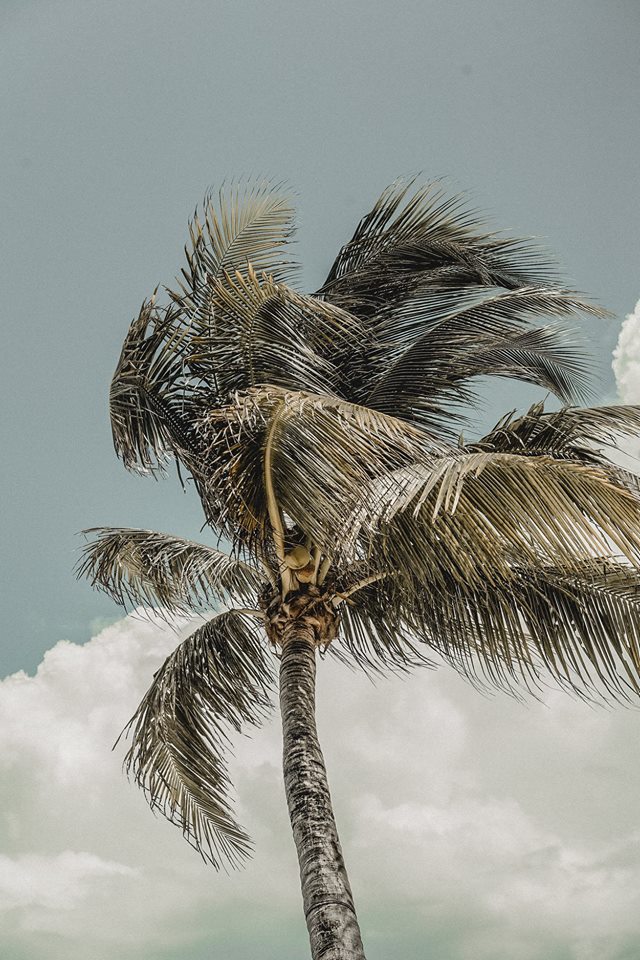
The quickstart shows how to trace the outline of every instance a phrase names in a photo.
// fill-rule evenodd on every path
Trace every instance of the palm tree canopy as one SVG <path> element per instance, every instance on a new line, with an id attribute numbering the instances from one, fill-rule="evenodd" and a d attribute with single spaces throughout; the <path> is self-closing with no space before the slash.
<path id="1" fill-rule="evenodd" d="M 197 630 L 166 660 L 134 718 L 129 767 L 151 799 L 212 862 L 246 854 L 248 840 L 230 812 L 223 747 L 229 730 L 260 721 L 267 706 L 274 668 L 266 638 L 277 651 L 281 619 L 309 609 L 332 624 L 323 641 L 332 654 L 371 671 L 404 670 L 439 656 L 481 686 L 538 690 L 548 677 L 583 696 L 626 700 L 640 692 L 640 496 L 637 479 L 606 455 L 621 433 L 638 433 L 640 407 L 577 407 L 588 395 L 589 363 L 565 321 L 605 312 L 560 283 L 548 258 L 531 243 L 491 232 L 459 197 L 447 198 L 438 183 L 397 182 L 388 188 L 340 251 L 323 285 L 311 296 L 295 288 L 296 264 L 288 255 L 294 231 L 294 210 L 282 187 L 261 183 L 208 196 L 190 224 L 185 266 L 177 286 L 147 300 L 128 331 L 111 387 L 110 408 L 115 450 L 127 468 L 147 474 L 162 471 L 173 458 L 192 475 L 209 527 L 230 545 L 231 554 L 150 531 L 95 528 L 79 570 L 119 602 L 201 612 L 213 603 L 240 604 Z M 481 376 L 507 377 L 539 386 L 565 406 L 548 412 L 540 402 L 522 415 L 508 414 L 487 435 L 466 443 L 457 437 Z"/>

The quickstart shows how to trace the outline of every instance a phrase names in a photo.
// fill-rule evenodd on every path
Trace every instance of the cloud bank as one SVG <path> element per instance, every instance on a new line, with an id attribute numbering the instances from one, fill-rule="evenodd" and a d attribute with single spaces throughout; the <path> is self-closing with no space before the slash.
<path id="1" fill-rule="evenodd" d="M 628 314 L 623 322 L 616 347 L 614 351 L 612 365 L 617 386 L 619 396 L 623 403 L 635 404 L 640 403 L 640 299 L 632 313 Z"/>
<path id="2" fill-rule="evenodd" d="M 550 694 L 547 706 L 485 699 L 449 671 L 423 671 L 408 680 L 381 681 L 378 686 L 327 659 L 319 671 L 319 721 L 336 811 L 370 960 L 399 956 L 406 960 L 514 960 L 628 960 L 640 954 L 640 836 L 638 818 L 637 712 L 593 710 L 560 694 Z M 204 865 L 173 827 L 150 813 L 142 796 L 120 773 L 124 749 L 110 749 L 161 661 L 190 627 L 182 625 L 177 636 L 165 625 L 130 616 L 104 630 L 83 647 L 61 642 L 48 652 L 34 678 L 18 673 L 0 682 L 0 762 L 2 766 L 0 889 L 1 937 L 12 960 L 152 960 L 220 958 L 224 960 L 297 960 L 308 952 L 293 848 L 281 784 L 278 718 L 251 739 L 240 739 L 232 769 L 240 800 L 238 813 L 256 841 L 256 857 L 243 871 L 225 876 Z"/>

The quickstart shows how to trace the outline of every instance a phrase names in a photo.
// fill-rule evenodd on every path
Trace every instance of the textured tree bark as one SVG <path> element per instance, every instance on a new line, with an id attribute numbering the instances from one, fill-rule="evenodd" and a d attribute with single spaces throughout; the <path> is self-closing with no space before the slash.
<path id="1" fill-rule="evenodd" d="M 285 631 L 280 669 L 280 700 L 283 729 L 283 759 L 285 791 L 300 868 L 303 903 L 313 960 L 364 960 L 364 950 L 334 818 L 324 762 L 318 739 L 315 721 L 315 680 L 316 672 L 314 627 L 298 621 L 289 625 Z"/>

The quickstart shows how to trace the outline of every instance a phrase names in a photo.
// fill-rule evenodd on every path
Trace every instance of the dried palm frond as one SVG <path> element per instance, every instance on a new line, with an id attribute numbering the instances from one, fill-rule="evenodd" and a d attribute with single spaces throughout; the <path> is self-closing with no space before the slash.
<path id="1" fill-rule="evenodd" d="M 264 584 L 264 578 L 256 567 L 205 545 L 144 529 L 98 527 L 82 531 L 93 538 L 84 548 L 76 574 L 87 578 L 123 606 L 158 606 L 174 611 L 197 611 L 228 599 L 255 605 L 257 595 Z"/>
<path id="2" fill-rule="evenodd" d="M 186 839 L 207 860 L 218 867 L 224 858 L 235 866 L 251 853 L 251 841 L 232 815 L 228 794 L 230 786 L 225 755 L 229 749 L 229 733 L 241 730 L 244 724 L 258 726 L 270 708 L 269 694 L 273 684 L 273 669 L 254 622 L 240 612 L 231 610 L 213 618 L 180 644 L 155 675 L 153 682 L 125 731 L 132 735 L 132 743 L 124 764 L 145 794 L 151 806 L 181 828 Z"/>

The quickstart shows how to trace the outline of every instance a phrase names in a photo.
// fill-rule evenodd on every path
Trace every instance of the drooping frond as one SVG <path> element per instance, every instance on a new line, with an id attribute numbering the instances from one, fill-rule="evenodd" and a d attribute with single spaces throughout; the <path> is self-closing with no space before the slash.
<path id="1" fill-rule="evenodd" d="M 410 634 L 398 605 L 391 600 L 394 595 L 393 585 L 376 581 L 359 589 L 339 604 L 340 622 L 338 640 L 331 645 L 330 651 L 333 656 L 350 666 L 356 666 L 372 676 L 389 672 L 404 673 L 418 666 L 431 667 L 435 665 L 418 641 L 422 640 Z"/>
<path id="2" fill-rule="evenodd" d="M 516 684 L 539 692 L 550 678 L 579 695 L 598 700 L 628 700 L 640 691 L 640 577 L 636 569 L 605 558 L 592 558 L 569 570 L 556 567 L 514 568 L 510 579 L 475 589 L 452 583 L 447 591 L 426 595 L 409 607 L 408 628 L 422 637 L 460 672 L 484 686 L 496 686 L 513 691 Z"/>
<path id="3" fill-rule="evenodd" d="M 200 423 L 197 431 L 206 452 L 201 459 L 200 490 L 210 520 L 233 540 L 270 541 L 273 525 L 270 518 L 265 474 L 266 462 L 270 463 L 270 477 L 280 511 L 316 544 L 332 552 L 340 549 L 338 530 L 343 528 L 359 501 L 365 484 L 419 458 L 429 458 L 430 438 L 397 418 L 332 397 L 268 386 L 238 395 L 235 403 L 208 415 Z M 435 449 L 442 451 L 444 445 L 434 440 Z"/>
<path id="4" fill-rule="evenodd" d="M 111 382 L 109 403 L 113 440 L 116 453 L 128 469 L 144 473 L 162 470 L 168 457 L 193 448 L 192 422 L 188 412 L 195 399 L 194 391 L 184 364 L 185 332 L 180 323 L 180 309 L 174 305 L 163 308 L 156 307 L 155 296 L 143 304 L 139 315 L 132 323 L 125 339 L 120 358 Z"/>
<path id="5" fill-rule="evenodd" d="M 619 554 L 636 567 L 640 566 L 640 499 L 602 465 L 589 465 L 543 456 L 522 456 L 509 453 L 472 453 L 456 450 L 430 464 L 417 464 L 399 471 L 363 490 L 358 517 L 353 517 L 352 526 L 358 526 L 370 554 L 379 549 L 384 559 L 384 570 L 397 571 L 410 583 L 412 579 L 431 585 L 434 590 L 449 590 L 452 583 L 481 587 L 510 578 L 514 565 L 558 565 L 568 570 L 593 556 Z"/>
<path id="6" fill-rule="evenodd" d="M 224 858 L 235 866 L 251 853 L 251 841 L 232 815 L 229 797 L 230 783 L 225 756 L 229 748 L 229 734 L 247 724 L 258 725 L 270 707 L 269 694 L 273 681 L 273 669 L 254 622 L 242 613 L 231 610 L 215 617 L 180 644 L 155 675 L 151 686 L 126 729 L 132 735 L 132 744 L 125 761 L 126 769 L 144 791 L 150 805 L 182 829 L 185 839 L 217 868 Z"/>
<path id="7" fill-rule="evenodd" d="M 584 392 L 586 387 L 585 368 L 578 349 L 570 343 L 561 331 L 551 328 L 533 328 L 498 335 L 479 331 L 473 335 L 445 324 L 437 326 L 423 335 L 378 376 L 366 401 L 371 407 L 438 431 L 445 436 L 454 434 L 454 426 L 460 418 L 457 408 L 476 400 L 470 381 L 482 376 L 498 376 L 512 378 L 542 387 L 564 400 L 570 399 Z"/>
<path id="8" fill-rule="evenodd" d="M 442 287 L 497 286 L 509 289 L 534 284 L 544 284 L 554 279 L 554 272 L 547 258 L 529 242 L 507 238 L 487 231 L 477 214 L 466 210 L 462 196 L 447 197 L 437 181 L 416 188 L 414 179 L 397 181 L 385 190 L 370 213 L 361 220 L 352 238 L 340 251 L 319 293 L 331 301 L 361 316 L 372 316 L 387 304 L 402 302 L 428 286 Z"/>
<path id="9" fill-rule="evenodd" d="M 93 539 L 85 547 L 77 571 L 79 577 L 87 577 L 93 585 L 102 589 L 122 605 L 158 606 L 174 611 L 200 610 L 229 599 L 253 605 L 264 581 L 258 569 L 242 561 L 204 545 L 165 534 L 142 529 L 101 527 L 83 531 Z"/>
<path id="10" fill-rule="evenodd" d="M 468 583 L 443 568 L 437 586 L 418 577 L 410 583 L 399 574 L 382 577 L 351 596 L 341 608 L 340 640 L 333 654 L 374 674 L 406 669 L 410 665 L 434 666 L 434 658 L 441 658 L 481 689 L 499 688 L 517 696 L 523 687 L 537 695 L 552 681 L 582 697 L 595 700 L 628 700 L 640 691 L 640 574 L 636 568 L 608 557 L 591 557 L 566 568 L 541 564 L 535 567 L 513 565 L 506 580 L 496 576 L 491 583 Z"/>

